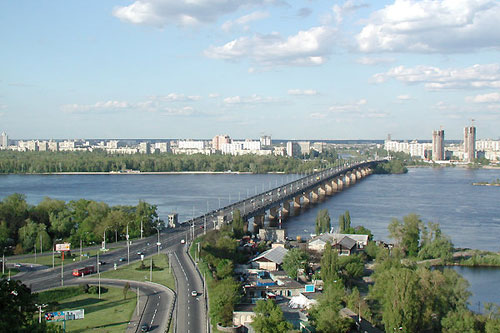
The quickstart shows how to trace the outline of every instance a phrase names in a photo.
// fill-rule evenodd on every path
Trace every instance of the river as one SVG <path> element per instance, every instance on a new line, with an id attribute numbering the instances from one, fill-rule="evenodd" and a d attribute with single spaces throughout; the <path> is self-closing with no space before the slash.
<path id="1" fill-rule="evenodd" d="M 406 175 L 372 175 L 321 203 L 315 205 L 283 223 L 290 237 L 308 236 L 313 232 L 316 214 L 321 209 L 328 209 L 334 226 L 337 226 L 338 216 L 349 209 L 353 226 L 362 225 L 372 230 L 375 238 L 388 240 L 387 226 L 392 218 L 401 218 L 410 213 L 418 213 L 425 222 L 430 221 L 439 223 L 444 233 L 449 236 L 456 247 L 467 247 L 500 252 L 500 187 L 472 186 L 472 182 L 493 181 L 500 177 L 500 170 L 451 168 L 411 168 Z M 179 220 L 183 221 L 200 214 L 227 204 L 297 178 L 298 175 L 269 174 L 263 175 L 237 174 L 192 174 L 144 175 L 138 174 L 120 175 L 0 175 L 0 198 L 16 193 L 24 193 L 29 204 L 37 204 L 46 196 L 67 201 L 82 198 L 105 202 L 111 205 L 136 205 L 140 199 L 157 206 L 161 218 L 174 211 L 179 213 Z M 472 306 L 479 301 L 500 303 L 500 294 L 490 290 L 500 290 L 500 269 L 488 269 L 456 268 L 471 282 L 471 291 L 475 294 L 471 300 Z"/>

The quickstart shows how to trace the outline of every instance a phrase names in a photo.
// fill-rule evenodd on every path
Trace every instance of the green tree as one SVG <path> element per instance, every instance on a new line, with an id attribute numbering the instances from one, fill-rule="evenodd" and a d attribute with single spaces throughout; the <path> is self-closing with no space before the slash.
<path id="1" fill-rule="evenodd" d="M 224 326 L 228 326 L 232 324 L 233 318 L 234 305 L 239 301 L 240 297 L 239 291 L 240 285 L 231 278 L 227 278 L 216 283 L 210 298 L 210 312 L 213 318 Z"/>
<path id="2" fill-rule="evenodd" d="M 287 252 L 287 253 L 284 257 L 282 266 L 285 271 L 291 278 L 296 279 L 298 275 L 298 270 L 306 270 L 308 266 L 308 262 L 309 256 L 306 252 L 298 248 L 293 248 Z"/>
<path id="3" fill-rule="evenodd" d="M 345 225 L 344 226 L 344 230 L 347 230 L 351 228 L 351 220 L 350 213 L 347 209 L 344 214 Z"/>
<path id="4" fill-rule="evenodd" d="M 352 324 L 352 320 L 341 317 L 339 313 L 342 307 L 342 299 L 344 295 L 343 287 L 339 284 L 328 284 L 324 290 L 323 294 L 320 298 L 318 304 L 314 306 L 309 312 L 311 322 L 318 332 L 339 333 L 348 332 Z"/>
<path id="5" fill-rule="evenodd" d="M 321 209 L 318 213 L 315 222 L 315 231 L 317 235 L 327 232 L 329 232 L 331 228 L 331 221 L 328 210 L 326 209 Z"/>
<path id="6" fill-rule="evenodd" d="M 127 297 L 127 294 L 130 289 L 130 287 L 131 287 L 129 282 L 126 282 L 123 288 L 123 295 L 124 301 Z"/>
<path id="7" fill-rule="evenodd" d="M 244 222 L 241 216 L 241 214 L 239 210 L 235 210 L 233 213 L 233 218 L 232 222 L 233 230 L 235 237 L 239 239 L 244 236 L 245 231 L 244 230 L 244 226 L 245 228 Z"/>
<path id="8" fill-rule="evenodd" d="M 250 324 L 257 333 L 285 333 L 292 329 L 293 325 L 285 320 L 281 309 L 274 301 L 270 300 L 259 300 L 256 304 L 254 311 L 255 315 L 251 324 Z"/>
<path id="9" fill-rule="evenodd" d="M 339 227 L 339 231 L 340 233 L 344 233 L 344 232 L 346 228 L 346 224 L 345 217 L 342 213 L 340 216 L 339 214 L 339 224 L 338 222 Z"/>
<path id="10" fill-rule="evenodd" d="M 33 316 L 36 310 L 35 303 L 35 297 L 27 286 L 16 280 L 8 280 L 4 278 L 0 281 L 0 308 L 2 309 L 0 312 L 0 332 L 28 332 L 30 328 L 34 326 L 33 320 Z"/>
<path id="11" fill-rule="evenodd" d="M 472 333 L 478 333 L 482 331 L 478 328 L 478 324 L 473 314 L 469 310 L 462 308 L 450 312 L 441 320 L 442 330 L 443 333 L 461 333 L 465 332 Z"/>
<path id="12" fill-rule="evenodd" d="M 375 284 L 371 291 L 371 296 L 378 300 L 382 306 L 382 320 L 387 333 L 392 333 L 401 326 L 404 332 L 419 332 L 421 328 L 423 303 L 421 299 L 419 280 L 418 275 L 412 270 L 408 268 L 396 268 L 394 267 L 379 274 L 377 274 Z"/>
<path id="13" fill-rule="evenodd" d="M 388 227 L 389 232 L 391 238 L 395 239 L 398 244 L 400 245 L 407 255 L 414 257 L 418 255 L 420 238 L 420 232 L 422 224 L 423 224 L 418 215 L 412 213 L 404 217 L 403 218 L 403 223 L 396 219 L 393 219 Z"/>
<path id="14" fill-rule="evenodd" d="M 325 246 L 323 254 L 321 260 L 321 278 L 325 284 L 330 283 L 335 283 L 341 279 L 339 273 L 340 269 L 338 255 L 337 251 L 334 250 L 328 241 Z"/>

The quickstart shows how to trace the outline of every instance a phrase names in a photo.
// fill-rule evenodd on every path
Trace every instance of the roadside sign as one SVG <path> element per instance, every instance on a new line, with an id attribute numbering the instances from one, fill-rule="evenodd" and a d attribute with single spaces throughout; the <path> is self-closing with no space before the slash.
<path id="1" fill-rule="evenodd" d="M 65 320 L 65 316 L 63 311 L 59 311 L 55 312 L 51 312 L 45 313 L 45 320 L 49 322 L 54 322 L 63 321 Z"/>
<path id="2" fill-rule="evenodd" d="M 84 319 L 84 309 L 79 309 L 77 310 L 61 311 L 45 313 L 45 320 L 48 322 L 56 322 L 69 320 L 73 320 Z"/>
<path id="3" fill-rule="evenodd" d="M 70 247 L 71 243 L 64 243 L 60 244 L 56 244 L 56 251 L 70 251 Z"/>
<path id="4" fill-rule="evenodd" d="M 65 316 L 65 320 L 73 320 L 84 319 L 84 309 L 77 309 L 79 310 L 64 311 Z"/>

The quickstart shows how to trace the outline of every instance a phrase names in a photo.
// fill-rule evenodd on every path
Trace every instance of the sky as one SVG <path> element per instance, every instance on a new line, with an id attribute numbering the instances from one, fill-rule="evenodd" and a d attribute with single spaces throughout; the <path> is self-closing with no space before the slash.
<path id="1" fill-rule="evenodd" d="M 431 139 L 432 131 L 443 127 L 446 139 L 462 139 L 464 127 L 475 123 L 478 138 L 500 139 L 500 0 L 399 0 L 385 1 L 351 0 L 343 1 L 287 0 L 128 0 L 106 1 L 27 0 L 0 2 L 0 127 L 11 139 L 116 138 L 211 138 L 218 134 L 227 134 L 234 138 L 257 138 L 264 134 L 276 139 L 334 140 L 339 139 L 383 139 L 390 133 L 394 139 Z"/>

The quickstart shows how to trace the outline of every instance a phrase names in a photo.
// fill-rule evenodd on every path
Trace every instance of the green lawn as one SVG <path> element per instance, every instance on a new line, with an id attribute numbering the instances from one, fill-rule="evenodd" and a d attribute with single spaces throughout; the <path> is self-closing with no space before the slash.
<path id="1" fill-rule="evenodd" d="M 19 274 L 19 269 L 15 268 L 11 268 L 10 271 L 10 276 L 12 277 L 16 275 L 18 272 Z M 5 273 L 3 276 L 0 272 L 0 277 L 7 277 L 8 279 L 9 275 L 9 269 L 7 268 L 5 268 Z"/>
<path id="2" fill-rule="evenodd" d="M 140 261 L 129 265 L 122 266 L 116 270 L 108 271 L 100 274 L 102 278 L 121 279 L 139 281 L 149 281 L 150 277 L 150 273 L 149 269 L 145 270 L 136 270 L 140 265 Z M 156 255 L 153 256 L 154 265 L 164 269 L 160 271 L 153 271 L 152 278 L 152 282 L 158 283 L 164 285 L 173 290 L 175 290 L 175 284 L 173 276 L 169 271 L 168 260 L 166 254 L 160 254 L 160 256 Z M 149 268 L 151 258 L 144 258 L 144 264 Z"/>
<path id="3" fill-rule="evenodd" d="M 52 255 L 45 255 L 48 253 L 44 253 L 43 257 L 38 255 L 35 262 L 34 254 L 30 257 L 17 260 L 12 260 L 10 261 L 30 264 L 38 264 L 51 267 L 52 265 Z M 64 264 L 68 264 L 74 262 L 79 261 L 80 257 L 80 253 L 78 249 L 74 249 L 72 252 L 73 256 L 69 258 L 65 256 Z M 88 251 L 83 251 L 82 253 L 83 255 L 87 254 L 87 256 L 82 256 L 82 260 L 88 259 L 90 257 L 96 257 L 98 250 L 92 250 Z M 55 266 L 61 265 L 61 258 L 59 253 L 55 253 L 54 262 Z M 120 247 L 110 247 L 108 252 Z M 101 255 L 104 252 L 100 252 Z"/>
<path id="4" fill-rule="evenodd" d="M 81 320 L 66 321 L 66 330 L 69 332 L 124 332 L 136 306 L 136 294 L 131 291 L 128 292 L 127 299 L 123 300 L 123 288 L 107 287 L 107 292 L 101 294 L 101 299 L 98 299 L 98 294 L 81 294 L 74 296 L 74 286 L 72 292 L 60 292 L 55 296 L 59 295 L 59 304 L 55 310 L 66 310 L 85 309 L 85 318 Z M 40 298 L 54 298 L 54 291 L 40 293 Z M 53 324 L 62 326 L 62 322 Z M 43 295 L 46 293 L 52 293 L 52 295 Z M 70 289 L 71 288 L 60 288 L 62 289 Z"/>

